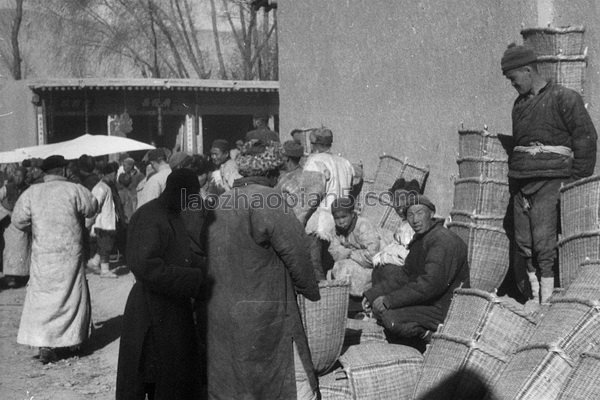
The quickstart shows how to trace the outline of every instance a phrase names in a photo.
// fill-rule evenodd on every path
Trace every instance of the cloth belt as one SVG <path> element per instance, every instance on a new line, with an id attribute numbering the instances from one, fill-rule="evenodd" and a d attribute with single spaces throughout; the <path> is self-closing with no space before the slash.
<path id="1" fill-rule="evenodd" d="M 573 151 L 569 147 L 563 146 L 554 146 L 539 144 L 533 144 L 529 146 L 515 146 L 514 151 L 527 153 L 531 155 L 536 155 L 542 153 L 553 153 L 562 155 L 573 158 Z"/>

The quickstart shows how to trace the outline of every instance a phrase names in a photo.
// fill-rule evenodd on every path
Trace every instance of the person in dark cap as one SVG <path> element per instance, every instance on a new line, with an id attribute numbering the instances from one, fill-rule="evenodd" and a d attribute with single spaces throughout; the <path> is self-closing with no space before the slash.
<path id="1" fill-rule="evenodd" d="M 211 144 L 210 154 L 211 160 L 216 168 L 211 174 L 209 186 L 209 192 L 213 194 L 220 194 L 231 189 L 235 180 L 241 178 L 235 161 L 230 158 L 230 143 L 223 139 L 217 139 Z"/>
<path id="2" fill-rule="evenodd" d="M 96 213 L 97 203 L 91 192 L 81 185 L 67 181 L 65 168 L 68 162 L 61 156 L 51 156 L 43 160 L 42 167 L 45 173 L 42 183 L 33 185 L 23 192 L 15 204 L 12 216 L 12 224 L 18 229 L 31 232 L 32 236 L 30 274 L 17 340 L 21 344 L 39 347 L 39 360 L 43 363 L 54 362 L 59 358 L 55 348 L 75 348 L 87 340 L 90 329 L 91 317 L 91 307 L 87 282 L 83 267 L 83 251 L 82 246 L 84 227 L 82 223 L 83 218 L 91 217 Z"/>
<path id="3" fill-rule="evenodd" d="M 23 162 L 29 166 L 25 165 L 27 169 L 27 176 L 26 181 L 29 185 L 43 182 L 43 176 L 44 174 L 42 168 L 43 159 L 37 158 L 32 158 Z"/>
<path id="4" fill-rule="evenodd" d="M 467 246 L 460 237 L 443 226 L 443 221 L 434 219 L 435 205 L 425 196 L 419 195 L 407 198 L 407 218 L 415 233 L 403 267 L 394 269 L 394 274 L 379 282 L 373 281 L 373 287 L 364 293 L 363 306 L 366 312 L 372 312 L 385 328 L 389 340 L 414 346 L 423 352 L 426 340 L 444 320 L 449 307 L 454 289 L 460 286 L 469 288 L 469 274 Z"/>
<path id="5" fill-rule="evenodd" d="M 200 398 L 198 344 L 196 340 L 191 299 L 202 296 L 206 280 L 203 259 L 191 251 L 189 240 L 180 213 L 189 202 L 190 196 L 199 193 L 199 185 L 196 174 L 185 168 L 174 171 L 168 176 L 164 190 L 159 196 L 140 207 L 132 217 L 129 225 L 127 244 L 127 264 L 135 277 L 135 282 L 129 294 L 123 316 L 123 324 L 118 358 L 116 400 L 150 398 L 191 400 Z"/>
<path id="6" fill-rule="evenodd" d="M 303 170 L 300 166 L 300 160 L 304 153 L 303 145 L 291 140 L 284 142 L 281 153 L 283 160 L 283 172 L 280 176 L 277 184 L 275 188 L 283 193 L 284 197 L 295 196 L 296 198 L 287 200 L 297 203 L 300 200 L 301 180 Z M 300 217 L 302 207 L 293 207 L 297 216 Z"/>
<path id="7" fill-rule="evenodd" d="M 164 148 L 158 148 L 149 151 L 146 156 L 147 161 L 154 172 L 151 176 L 147 177 L 142 189 L 137 194 L 137 205 L 138 209 L 147 202 L 159 197 L 166 187 L 166 181 L 168 176 L 171 172 L 171 168 L 168 163 L 168 158 Z"/>
<path id="8" fill-rule="evenodd" d="M 272 187 L 282 162 L 280 144 L 276 142 L 265 143 L 254 139 L 245 144 L 240 155 L 236 160 L 243 178 L 237 179 L 232 190 L 219 198 L 219 206 L 214 209 L 214 222 L 208 226 L 208 272 L 214 283 L 208 306 L 207 340 L 208 358 L 208 393 L 210 399 L 279 399 L 316 398 L 317 382 L 296 299 L 297 293 L 315 302 L 321 297 L 310 259 L 307 238 L 302 225 L 291 213 L 286 212 L 281 194 Z"/>
<path id="9" fill-rule="evenodd" d="M 513 138 L 515 146 L 509 160 L 509 177 L 514 183 L 514 218 L 515 236 L 518 252 L 525 260 L 527 271 L 519 271 L 522 277 L 527 273 L 532 293 L 528 306 L 534 309 L 538 307 L 539 302 L 546 303 L 552 294 L 555 283 L 555 270 L 557 266 L 557 246 L 559 189 L 562 184 L 589 176 L 594 172 L 596 160 L 596 149 L 597 133 L 579 93 L 544 78 L 539 72 L 534 52 L 529 48 L 512 44 L 506 50 L 501 60 L 502 72 L 518 93 L 512 112 Z M 526 281 L 518 276 L 517 282 Z"/>
<path id="10" fill-rule="evenodd" d="M 91 191 L 101 178 L 94 172 L 96 167 L 94 158 L 88 155 L 82 155 L 77 159 L 77 164 L 79 172 L 79 178 L 82 185 Z"/>
<path id="11" fill-rule="evenodd" d="M 331 271 L 334 278 L 342 279 L 347 276 L 351 279 L 350 295 L 358 298 L 357 302 L 359 303 L 364 291 L 371 287 L 371 277 L 373 269 L 373 256 L 379 251 L 380 243 L 380 237 L 376 229 L 366 218 L 358 216 L 354 210 L 354 199 L 347 197 L 342 197 L 334 200 L 331 206 L 331 210 L 335 223 L 335 235 L 329 246 L 329 251 L 335 263 Z"/>
<path id="12" fill-rule="evenodd" d="M 245 141 L 247 142 L 253 139 L 260 140 L 267 143 L 271 141 L 279 142 L 279 134 L 276 132 L 269 129 L 268 124 L 269 116 L 261 114 L 259 115 L 255 115 L 253 119 L 253 124 L 255 129 L 250 131 L 246 133 L 245 137 Z"/>

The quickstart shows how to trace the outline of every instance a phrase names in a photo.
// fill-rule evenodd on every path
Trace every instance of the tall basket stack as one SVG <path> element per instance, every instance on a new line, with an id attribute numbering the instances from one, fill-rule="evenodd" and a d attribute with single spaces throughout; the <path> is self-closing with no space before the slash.
<path id="1" fill-rule="evenodd" d="M 507 176 L 508 170 L 508 159 L 506 151 L 498 135 L 491 133 L 485 129 L 481 131 L 475 130 L 459 130 L 459 156 L 457 160 L 459 171 L 459 178 L 455 182 L 454 203 L 449 228 L 460 236 L 469 247 L 469 258 L 471 287 L 491 292 L 502 283 L 509 265 L 509 241 L 503 225 L 509 201 L 509 192 Z"/>
<path id="2" fill-rule="evenodd" d="M 560 190 L 560 215 L 562 237 L 559 242 L 559 266 L 560 286 L 567 289 L 572 281 L 577 277 L 581 263 L 587 260 L 595 260 L 600 258 L 600 176 L 591 176 L 563 186 Z"/>
<path id="3" fill-rule="evenodd" d="M 585 71 L 587 64 L 587 48 L 584 48 L 584 34 L 585 30 L 583 26 L 570 26 L 566 27 L 540 27 L 523 29 L 521 33 L 525 45 L 533 49 L 538 57 L 538 68 L 542 76 L 566 87 L 574 90 L 583 95 L 584 93 Z"/>

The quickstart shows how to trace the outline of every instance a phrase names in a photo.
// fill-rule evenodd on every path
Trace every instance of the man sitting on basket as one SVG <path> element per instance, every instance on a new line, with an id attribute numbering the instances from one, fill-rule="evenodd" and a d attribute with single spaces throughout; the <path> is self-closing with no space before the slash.
<path id="1" fill-rule="evenodd" d="M 387 274 L 384 280 L 378 282 L 374 280 L 372 288 L 364 292 L 363 307 L 367 312 L 371 311 L 386 330 L 389 337 L 394 341 L 413 343 L 424 350 L 422 341 L 443 322 L 448 310 L 454 289 L 460 286 L 469 287 L 469 269 L 467 259 L 467 246 L 459 236 L 443 227 L 443 221 L 434 220 L 435 206 L 426 196 L 419 195 L 407 198 L 407 219 L 416 234 L 409 245 L 409 253 L 406 258 L 404 267 L 394 269 L 394 274 Z"/>

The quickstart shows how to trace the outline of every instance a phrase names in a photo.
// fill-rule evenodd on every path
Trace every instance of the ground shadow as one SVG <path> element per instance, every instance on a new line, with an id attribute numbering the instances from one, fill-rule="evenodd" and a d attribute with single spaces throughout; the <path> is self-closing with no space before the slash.
<path id="1" fill-rule="evenodd" d="M 494 398 L 492 390 L 485 382 L 482 376 L 472 369 L 468 369 L 454 373 L 442 381 L 436 386 L 425 393 L 418 396 L 415 400 L 483 400 L 488 395 Z"/>
<path id="2" fill-rule="evenodd" d="M 99 350 L 105 347 L 116 340 L 121 336 L 123 315 L 120 315 L 101 322 L 95 323 L 95 327 L 92 332 L 90 339 L 84 345 L 81 350 L 80 355 L 83 356 L 90 355 Z"/>

